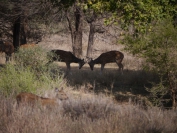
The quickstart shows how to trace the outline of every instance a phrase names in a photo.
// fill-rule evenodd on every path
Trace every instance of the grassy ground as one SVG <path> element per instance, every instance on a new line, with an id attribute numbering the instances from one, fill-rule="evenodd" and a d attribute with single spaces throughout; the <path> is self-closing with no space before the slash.
<path id="1" fill-rule="evenodd" d="M 10 96 L 6 97 L 0 93 L 0 133 L 23 133 L 27 132 L 38 133 L 112 133 L 129 133 L 134 132 L 143 133 L 157 133 L 164 132 L 173 133 L 177 132 L 177 112 L 172 110 L 164 110 L 155 107 L 151 107 L 151 103 L 147 99 L 149 95 L 145 88 L 147 87 L 151 87 L 150 81 L 158 82 L 158 78 L 155 74 L 143 71 L 141 66 L 144 62 L 142 60 L 125 53 L 125 57 L 123 61 L 124 68 L 123 75 L 118 71 L 118 68 L 115 63 L 110 64 L 106 64 L 103 74 L 100 74 L 100 65 L 95 65 L 94 71 L 91 71 L 88 65 L 86 63 L 80 71 L 78 68 L 78 64 L 71 64 L 71 72 L 62 79 L 54 81 L 46 78 L 46 74 L 40 81 L 40 84 L 32 79 L 27 85 L 27 87 L 33 86 L 38 95 L 52 98 L 53 96 L 52 92 L 54 87 L 64 87 L 64 91 L 68 95 L 69 99 L 60 103 L 57 107 L 52 109 L 44 108 L 38 105 L 32 108 L 31 106 L 25 106 L 18 108 L 15 97 L 13 94 L 13 88 Z M 62 73 L 66 73 L 66 65 L 63 63 L 55 62 Z M 100 51 L 93 53 L 93 57 L 96 57 L 108 47 L 97 45 L 95 48 L 100 48 Z M 0 61 L 1 66 L 4 66 L 4 56 Z M 62 47 L 61 49 L 68 50 L 66 45 Z M 22 81 L 18 81 L 21 86 L 23 87 Z M 111 46 L 108 50 L 114 49 L 115 47 Z M 44 78 L 48 83 L 43 82 Z M 60 48 L 60 44 L 58 47 L 52 47 L 55 48 Z M 27 80 L 22 79 L 23 83 Z M 115 50 L 119 50 L 118 46 Z"/>
<path id="2" fill-rule="evenodd" d="M 67 85 L 72 87 L 75 90 L 81 90 L 84 92 L 104 93 L 106 95 L 111 95 L 115 101 L 120 102 L 118 103 L 133 101 L 137 103 L 138 101 L 140 102 L 144 101 L 149 94 L 146 90 L 145 87 L 151 87 L 151 85 L 149 81 L 154 81 L 154 82 L 158 80 L 157 76 L 154 74 L 148 73 L 144 71 L 140 70 L 130 70 L 126 69 L 123 71 L 123 75 L 118 71 L 118 67 L 116 65 L 112 64 L 107 64 L 102 74 L 100 72 L 100 65 L 95 65 L 95 67 L 93 71 L 91 71 L 89 65 L 85 64 L 81 70 L 78 69 L 78 64 L 71 64 L 71 72 L 65 78 L 67 81 Z M 57 63 L 58 65 L 65 74 L 66 72 L 66 67 L 64 63 Z M 150 103 L 145 103 L 148 104 Z"/>
<path id="3" fill-rule="evenodd" d="M 84 93 L 80 90 L 81 91 L 76 91 L 70 88 L 65 88 L 66 93 L 69 97 L 69 100 L 64 102 L 57 107 L 50 109 L 44 108 L 40 106 L 36 106 L 32 108 L 30 106 L 26 106 L 18 108 L 16 105 L 16 100 L 12 97 L 6 98 L 0 95 L 0 133 L 22 133 L 26 132 L 41 133 L 96 133 L 129 133 L 133 132 L 146 133 L 162 133 L 160 132 L 169 133 L 173 133 L 177 132 L 177 112 L 170 110 L 162 110 L 158 108 L 152 107 L 145 110 L 141 108 L 137 105 L 127 104 L 118 104 L 113 102 L 110 96 L 106 96 L 103 94 Z"/>
<path id="4" fill-rule="evenodd" d="M 147 87 L 151 87 L 151 85 L 150 81 L 154 81 L 154 82 L 158 81 L 158 80 L 157 76 L 151 73 L 146 72 L 141 69 L 141 62 L 135 58 L 126 55 L 123 61 L 124 68 L 123 75 L 118 71 L 118 67 L 116 63 L 112 63 L 106 64 L 103 73 L 101 74 L 100 68 L 101 66 L 96 64 L 93 71 L 92 72 L 88 64 L 85 64 L 79 71 L 78 66 L 79 65 L 75 63 L 71 63 L 71 69 L 70 73 L 66 75 L 64 79 L 66 80 L 66 86 L 71 88 L 74 90 L 83 91 L 83 93 L 88 92 L 99 94 L 100 93 L 111 96 L 115 102 L 122 103 L 127 103 L 131 101 L 132 102 L 136 104 L 146 104 L 149 106 L 150 104 L 147 99 L 149 95 L 145 88 Z M 66 67 L 65 63 L 59 62 L 55 62 L 56 65 L 58 65 L 58 69 L 61 69 L 62 72 L 66 74 Z"/>

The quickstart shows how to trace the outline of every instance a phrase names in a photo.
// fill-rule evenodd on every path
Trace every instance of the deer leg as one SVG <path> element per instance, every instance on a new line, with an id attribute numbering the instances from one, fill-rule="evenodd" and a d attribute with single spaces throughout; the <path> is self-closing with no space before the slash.
<path id="1" fill-rule="evenodd" d="M 67 62 L 66 61 L 67 71 L 70 71 L 70 64 L 71 63 Z"/>
<path id="2" fill-rule="evenodd" d="M 122 63 L 119 63 L 118 66 L 119 66 L 119 70 L 123 71 L 123 67 Z"/>
<path id="3" fill-rule="evenodd" d="M 5 55 L 6 59 L 6 63 L 9 62 L 10 58 L 10 55 L 6 54 Z"/>
<path id="4" fill-rule="evenodd" d="M 116 61 L 116 63 L 118 66 L 119 68 L 119 72 L 120 70 L 123 75 L 123 65 L 120 61 Z"/>
<path id="5" fill-rule="evenodd" d="M 101 74 L 102 74 L 105 64 L 101 64 Z"/>
<path id="6" fill-rule="evenodd" d="M 67 72 L 67 74 L 70 73 L 70 63 L 68 62 L 66 62 L 67 70 L 66 74 Z"/>

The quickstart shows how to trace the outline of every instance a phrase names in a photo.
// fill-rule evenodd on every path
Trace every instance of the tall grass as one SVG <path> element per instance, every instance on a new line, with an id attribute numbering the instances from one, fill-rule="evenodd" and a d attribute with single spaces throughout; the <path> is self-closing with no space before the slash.
<path id="1" fill-rule="evenodd" d="M 146 110 L 141 109 L 137 106 L 129 105 L 121 105 L 112 103 L 111 100 L 107 99 L 105 96 L 99 95 L 86 96 L 79 98 L 72 96 L 71 92 L 68 92 L 71 96 L 69 101 L 62 104 L 64 105 L 49 110 L 40 108 L 37 106 L 33 108 L 27 106 L 20 108 L 16 108 L 13 98 L 8 98 L 0 97 L 0 133 L 12 133 L 24 132 L 43 133 L 79 133 L 129 133 L 133 132 L 144 133 L 155 133 L 160 132 L 169 133 L 167 132 L 173 133 L 177 132 L 177 112 L 170 110 L 163 110 L 156 108 L 150 108 Z"/>

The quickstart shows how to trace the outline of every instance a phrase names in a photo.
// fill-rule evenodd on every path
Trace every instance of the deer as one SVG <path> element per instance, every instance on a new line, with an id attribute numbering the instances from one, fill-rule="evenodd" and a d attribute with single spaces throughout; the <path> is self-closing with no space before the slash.
<path id="1" fill-rule="evenodd" d="M 0 41 L 0 52 L 5 52 L 6 62 L 7 63 L 11 57 L 12 55 L 13 52 L 14 54 L 14 47 L 12 43 L 7 41 Z"/>
<path id="2" fill-rule="evenodd" d="M 17 105 L 20 106 L 23 104 L 23 105 L 25 104 L 33 106 L 36 104 L 38 104 L 45 107 L 47 106 L 48 107 L 54 107 L 58 105 L 59 103 L 59 101 L 66 100 L 68 99 L 68 97 L 64 91 L 63 92 L 63 88 L 60 89 L 60 90 L 57 88 L 55 88 L 55 94 L 56 92 L 55 98 L 49 98 L 41 97 L 32 93 L 24 92 L 19 93 L 16 97 Z"/>
<path id="3" fill-rule="evenodd" d="M 121 71 L 123 75 L 123 66 L 122 61 L 124 57 L 124 54 L 122 52 L 118 51 L 110 51 L 108 52 L 102 53 L 99 57 L 93 60 L 92 57 L 88 62 L 88 63 L 90 67 L 90 68 L 93 72 L 94 65 L 97 64 L 101 64 L 101 74 L 103 71 L 104 67 L 106 63 L 112 63 L 116 62 L 117 66 L 118 64 L 119 70 L 120 71 Z"/>
<path id="4" fill-rule="evenodd" d="M 50 52 L 54 53 L 56 56 L 52 57 L 52 61 L 55 61 L 65 62 L 67 67 L 67 71 L 69 72 L 71 68 L 70 69 L 70 64 L 73 63 L 78 63 L 79 64 L 79 68 L 80 70 L 85 63 L 84 59 L 80 59 L 78 58 L 73 54 L 69 51 L 60 50 L 56 49 L 58 50 L 51 50 Z M 50 63 L 51 61 L 47 62 Z"/>
<path id="5" fill-rule="evenodd" d="M 21 46 L 20 44 L 20 49 L 32 48 L 37 46 L 37 44 L 22 44 Z"/>

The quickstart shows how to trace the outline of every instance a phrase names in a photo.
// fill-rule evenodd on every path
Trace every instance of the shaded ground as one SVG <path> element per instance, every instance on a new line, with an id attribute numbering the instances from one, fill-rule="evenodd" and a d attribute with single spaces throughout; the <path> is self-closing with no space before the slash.
<path id="1" fill-rule="evenodd" d="M 143 72 L 145 71 L 125 70 L 123 72 L 123 76 L 118 70 L 118 68 L 113 67 L 107 68 L 110 66 L 107 66 L 102 74 L 100 72 L 100 66 L 96 66 L 92 72 L 87 64 L 81 69 L 80 71 L 76 65 L 72 66 L 71 67 L 71 72 L 66 77 L 69 82 L 69 84 L 74 86 L 81 85 L 86 84 L 84 83 L 89 83 L 93 85 L 95 82 L 95 89 L 101 89 L 101 87 L 105 88 L 105 87 L 109 90 L 113 89 L 112 90 L 112 91 L 117 90 L 121 91 L 119 90 L 125 91 L 129 90 L 136 93 L 136 94 L 140 93 L 137 91 L 139 90 L 141 94 L 142 92 L 146 92 L 141 89 L 145 87 L 150 87 L 150 85 L 149 81 L 156 81 L 157 79 L 158 78 L 154 75 L 149 73 Z M 64 66 L 59 65 L 59 66 L 63 72 L 66 72 L 66 66 L 62 65 Z"/>
<path id="2" fill-rule="evenodd" d="M 121 74 L 118 70 L 118 68 L 108 64 L 105 68 L 103 73 L 101 75 L 100 72 L 100 65 L 96 65 L 93 71 L 91 71 L 88 64 L 85 64 L 83 68 L 80 71 L 77 64 L 72 64 L 71 67 L 71 72 L 65 77 L 68 81 L 68 85 L 73 87 L 75 89 L 84 89 L 82 90 L 88 92 L 101 93 L 105 93 L 109 95 L 113 95 L 117 101 L 122 102 L 128 102 L 131 97 L 133 101 L 143 97 L 146 97 L 150 94 L 146 91 L 145 87 L 151 87 L 150 81 L 157 82 L 158 80 L 157 76 L 153 74 L 142 71 L 129 70 L 124 70 L 122 76 Z M 60 67 L 62 71 L 66 73 L 66 67 L 64 63 L 59 63 L 59 67 Z"/>
<path id="3" fill-rule="evenodd" d="M 150 82 L 158 82 L 158 79 L 156 75 L 151 73 L 148 73 L 144 71 L 140 70 L 132 70 L 124 69 L 123 74 L 123 75 L 118 71 L 118 67 L 115 63 L 111 63 L 107 64 L 106 65 L 102 74 L 100 72 L 100 65 L 95 65 L 94 69 L 95 70 L 91 71 L 89 66 L 90 65 L 86 64 L 79 70 L 78 68 L 78 64 L 74 63 L 71 63 L 71 70 L 69 74 L 66 74 L 66 69 L 66 64 L 61 62 L 55 62 L 59 67 L 64 74 L 65 72 L 65 79 L 67 80 L 67 84 L 68 86 L 72 86 L 72 88 L 78 90 L 82 90 L 85 92 L 103 93 L 109 95 L 113 96 L 116 101 L 121 102 L 128 102 L 130 99 L 134 101 L 138 100 L 145 97 L 146 98 L 149 94 L 146 90 L 145 88 L 148 87 L 150 88 L 151 86 Z M 0 66 L 4 66 L 4 63 L 1 63 Z"/>

